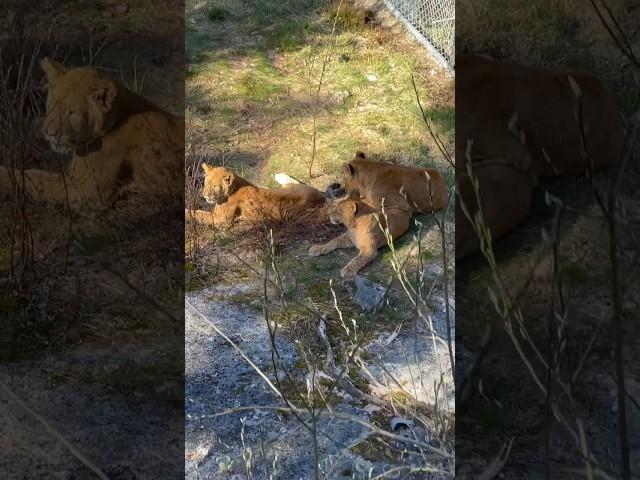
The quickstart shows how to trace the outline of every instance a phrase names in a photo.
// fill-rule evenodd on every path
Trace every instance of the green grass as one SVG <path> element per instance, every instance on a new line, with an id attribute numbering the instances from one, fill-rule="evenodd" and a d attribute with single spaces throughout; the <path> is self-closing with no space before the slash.
<path id="1" fill-rule="evenodd" d="M 434 254 L 430 249 L 426 249 L 421 251 L 421 256 L 423 261 L 430 261 L 434 259 Z"/>
<path id="2" fill-rule="evenodd" d="M 226 9 L 219 7 L 213 7 L 210 8 L 207 14 L 208 19 L 213 22 L 220 22 L 226 20 L 230 17 L 230 13 Z"/>
<path id="3" fill-rule="evenodd" d="M 325 56 L 330 53 L 321 91 L 317 122 L 317 145 L 314 174 L 323 178 L 337 174 L 342 163 L 351 158 L 356 149 L 391 157 L 401 155 L 414 164 L 433 163 L 437 156 L 427 146 L 430 141 L 416 105 L 411 79 L 424 53 L 417 45 L 415 51 L 379 42 L 379 31 L 364 26 L 362 13 L 342 6 L 343 22 L 335 36 L 331 38 L 332 8 L 319 10 L 320 2 L 310 1 L 300 4 L 287 1 L 261 0 L 246 8 L 239 8 L 230 2 L 209 2 L 208 11 L 218 8 L 227 11 L 226 22 L 235 33 L 217 37 L 209 19 L 188 10 L 195 2 L 188 2 L 186 43 L 191 67 L 187 75 L 186 100 L 203 129 L 199 134 L 207 138 L 210 149 L 225 150 L 231 134 L 241 150 L 255 152 L 262 160 L 261 169 L 249 172 L 252 180 L 270 186 L 273 173 L 283 170 L 305 181 L 311 152 L 312 115 L 316 89 Z M 439 99 L 442 95 L 417 77 L 425 105 L 439 134 L 449 141 L 453 138 L 454 118 L 451 105 Z M 450 84 L 439 86 L 440 91 L 454 88 Z"/>
<path id="4" fill-rule="evenodd" d="M 211 43 L 211 40 L 206 33 L 196 29 L 191 25 L 187 24 L 185 28 L 185 54 L 187 63 L 198 63 L 198 61 L 206 58 L 204 52 Z M 189 78 L 190 74 L 187 74 L 186 77 Z"/>
<path id="5" fill-rule="evenodd" d="M 273 32 L 270 33 L 265 40 L 264 45 L 266 49 L 273 50 L 273 49 L 284 52 L 291 52 L 305 44 L 306 34 L 311 28 L 311 24 L 307 21 L 302 22 L 291 20 L 286 20 L 285 22 L 276 26 Z"/>
<path id="6" fill-rule="evenodd" d="M 566 29 L 567 13 L 556 0 L 490 0 L 463 0 L 458 7 L 458 13 L 467 20 L 459 25 L 457 35 L 460 39 L 457 48 L 488 51 L 503 55 L 511 50 L 514 44 L 511 40 L 516 32 L 519 40 L 518 44 L 530 47 L 529 54 L 538 58 L 548 59 L 557 56 L 567 40 Z M 525 20 L 527 27 L 524 31 L 520 27 Z M 494 12 L 501 12 L 497 16 Z"/>
<path id="7" fill-rule="evenodd" d="M 315 9 L 324 3 L 322 0 L 256 0 L 250 3 L 252 6 L 252 10 L 250 13 L 250 18 L 260 24 L 269 24 L 269 23 L 287 16 L 298 15 L 311 11 Z"/>
<path id="8" fill-rule="evenodd" d="M 250 66 L 251 68 L 243 73 L 240 77 L 235 94 L 241 98 L 253 100 L 260 103 L 273 102 L 285 93 L 285 88 L 282 81 L 282 76 L 265 55 L 258 55 L 253 57 Z"/>
<path id="9" fill-rule="evenodd" d="M 207 3 L 208 13 L 215 7 L 225 10 L 224 18 L 213 21 L 202 11 L 195 12 L 195 0 L 187 0 L 187 47 L 191 69 L 186 80 L 187 119 L 194 127 L 187 141 L 209 152 L 229 152 L 231 165 L 250 180 L 264 186 L 274 187 L 273 173 L 285 172 L 322 190 L 339 175 L 342 163 L 352 159 L 356 150 L 365 151 L 370 157 L 438 168 L 444 172 L 448 168 L 429 136 L 416 103 L 411 77 L 415 75 L 422 102 L 445 143 L 454 141 L 453 81 L 437 82 L 425 74 L 424 49 L 417 44 L 406 44 L 398 38 L 365 24 L 363 13 L 343 3 L 335 36 L 330 35 L 337 2 L 259 0 L 250 4 L 219 0 Z M 278 258 L 287 296 L 293 301 L 286 312 L 274 304 L 272 318 L 288 326 L 303 325 L 310 315 L 295 305 L 297 301 L 312 304 L 319 310 L 336 316 L 329 284 L 331 279 L 346 320 L 362 327 L 367 315 L 353 302 L 353 287 L 343 283 L 339 271 L 357 253 L 354 248 L 318 258 L 310 258 L 305 253 L 308 246 L 292 243 Z M 380 329 L 390 328 L 413 315 L 402 293 L 395 286 L 391 293 L 391 307 L 385 307 L 382 316 L 386 323 L 375 326 Z M 312 179 L 308 175 L 315 96 L 324 58 L 328 58 L 318 105 L 316 123 L 317 141 Z M 375 281 L 386 283 L 392 271 L 382 248 L 378 259 L 361 273 Z M 188 270 L 186 288 L 188 292 L 202 288 L 209 280 Z M 328 325 L 330 338 L 344 339 L 346 333 L 339 323 L 331 320 Z M 411 233 L 396 244 L 401 258 L 410 251 Z M 257 158 L 256 164 L 244 165 L 233 158 L 239 152 Z M 252 295 L 237 295 L 230 300 L 239 304 L 253 305 Z M 437 246 L 426 244 L 425 249 L 438 258 Z M 220 34 L 220 21 L 224 21 L 225 34 Z"/>
<path id="10" fill-rule="evenodd" d="M 445 107 L 443 108 L 431 108 L 426 110 L 427 117 L 438 126 L 442 135 L 449 138 L 453 137 L 455 129 L 455 109 L 452 107 Z"/>
<path id="11" fill-rule="evenodd" d="M 343 2 L 340 6 L 340 2 L 334 1 L 327 12 L 327 16 L 333 19 L 337 16 L 337 25 L 341 30 L 356 31 L 362 30 L 365 26 L 365 15 L 363 11 L 355 8 L 349 2 Z"/>

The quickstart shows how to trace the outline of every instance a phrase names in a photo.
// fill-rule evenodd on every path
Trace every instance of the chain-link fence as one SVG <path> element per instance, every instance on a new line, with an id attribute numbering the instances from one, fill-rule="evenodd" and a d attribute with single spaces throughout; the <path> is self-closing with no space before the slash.
<path id="1" fill-rule="evenodd" d="M 439 61 L 453 70 L 455 63 L 455 0 L 383 0 L 387 6 L 409 30 L 434 56 Z"/>

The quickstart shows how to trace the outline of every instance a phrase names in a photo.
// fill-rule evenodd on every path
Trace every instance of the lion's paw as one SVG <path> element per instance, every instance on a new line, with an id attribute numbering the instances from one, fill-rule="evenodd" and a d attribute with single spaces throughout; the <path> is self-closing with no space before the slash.
<path id="1" fill-rule="evenodd" d="M 357 275 L 357 271 L 353 269 L 349 266 L 345 266 L 341 271 L 340 274 L 343 279 L 348 280 L 353 280 L 355 279 Z"/>

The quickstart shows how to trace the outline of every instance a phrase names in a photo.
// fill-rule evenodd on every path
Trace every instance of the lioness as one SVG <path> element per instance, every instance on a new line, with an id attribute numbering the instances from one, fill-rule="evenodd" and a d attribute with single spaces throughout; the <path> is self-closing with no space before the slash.
<path id="1" fill-rule="evenodd" d="M 92 67 L 68 68 L 45 57 L 40 63 L 48 82 L 47 109 L 43 124 L 43 134 L 55 152 L 74 154 L 65 175 L 34 169 L 15 172 L 19 183 L 24 172 L 26 193 L 36 201 L 64 203 L 68 200 L 71 207 L 105 208 L 110 206 L 118 194 L 124 191 L 179 194 L 183 191 L 184 135 L 184 119 L 164 111 Z M 0 194 L 11 193 L 14 184 L 6 167 L 0 167 Z"/>
<path id="2" fill-rule="evenodd" d="M 343 165 L 342 172 L 342 182 L 347 195 L 358 190 L 362 198 L 370 205 L 380 206 L 383 197 L 386 206 L 402 208 L 411 214 L 432 212 L 444 208 L 448 201 L 448 190 L 441 174 L 437 170 L 412 167 L 398 166 L 389 163 L 368 161 L 363 152 L 358 151 L 352 161 Z"/>
<path id="3" fill-rule="evenodd" d="M 474 176 L 478 179 L 483 214 L 494 239 L 501 237 L 519 225 L 527 216 L 531 205 L 532 193 L 540 178 L 558 175 L 574 175 L 616 164 L 621 160 L 624 134 L 623 122 L 615 100 L 602 82 L 591 73 L 573 70 L 555 70 L 504 63 L 478 56 L 462 56 L 456 58 L 456 181 L 460 198 L 474 215 L 478 207 L 466 166 L 468 141 L 472 140 L 470 155 Z M 460 259 L 478 250 L 478 238 L 462 209 L 459 201 L 456 206 L 456 258 Z M 575 117 L 577 92 L 579 96 L 581 124 L 585 139 L 586 161 L 581 153 L 582 143 L 580 126 Z M 578 91 L 573 90 L 569 76 L 574 81 Z"/>
<path id="4" fill-rule="evenodd" d="M 388 244 L 383 229 L 388 227 L 392 240 L 400 237 L 409 229 L 410 218 L 405 209 L 391 206 L 384 208 L 384 213 L 360 200 L 358 192 L 353 192 L 347 196 L 333 201 L 329 205 L 330 222 L 347 226 L 347 232 L 325 244 L 311 246 L 309 255 L 316 256 L 323 255 L 339 248 L 349 248 L 355 246 L 359 252 L 341 271 L 341 276 L 346 279 L 354 279 L 359 271 L 375 259 L 379 248 Z"/>
<path id="5" fill-rule="evenodd" d="M 236 219 L 242 219 L 254 222 L 260 222 L 264 220 L 282 221 L 304 212 L 310 208 L 320 206 L 325 203 L 325 197 L 323 193 L 310 186 L 293 182 L 287 183 L 282 188 L 270 189 L 258 187 L 244 179 L 226 167 L 214 167 L 203 162 L 202 167 L 205 177 L 202 195 L 206 201 L 215 206 L 211 211 L 199 210 L 185 210 L 186 218 L 192 218 L 201 223 L 210 224 L 220 228 L 230 228 Z"/>

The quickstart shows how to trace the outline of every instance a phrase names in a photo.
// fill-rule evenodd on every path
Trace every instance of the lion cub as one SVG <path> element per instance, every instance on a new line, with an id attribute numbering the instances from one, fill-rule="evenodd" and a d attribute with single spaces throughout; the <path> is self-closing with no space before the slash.
<path id="1" fill-rule="evenodd" d="M 325 197 L 323 193 L 312 187 L 298 182 L 293 178 L 281 173 L 276 175 L 276 180 L 284 184 L 279 188 L 261 188 L 249 182 L 231 170 L 225 167 L 216 167 L 203 163 L 202 167 L 204 174 L 204 186 L 201 193 L 206 202 L 214 206 L 210 211 L 185 209 L 186 218 L 192 218 L 200 223 L 213 225 L 218 228 L 226 229 L 231 227 L 237 219 L 258 223 L 265 221 L 272 221 L 281 222 L 295 217 L 325 204 Z"/>
<path id="2" fill-rule="evenodd" d="M 328 206 L 331 223 L 345 225 L 348 229 L 346 233 L 326 243 L 310 247 L 309 255 L 314 256 L 323 255 L 339 248 L 348 248 L 355 246 L 360 252 L 341 271 L 341 276 L 346 279 L 354 279 L 359 271 L 376 258 L 378 248 L 388 244 L 383 229 L 388 227 L 391 236 L 394 240 L 401 236 L 408 230 L 410 222 L 410 215 L 403 209 L 392 206 L 384 209 L 387 221 L 381 211 L 370 206 L 359 198 L 359 193 L 355 191 L 350 193 L 347 197 L 335 200 Z"/>

